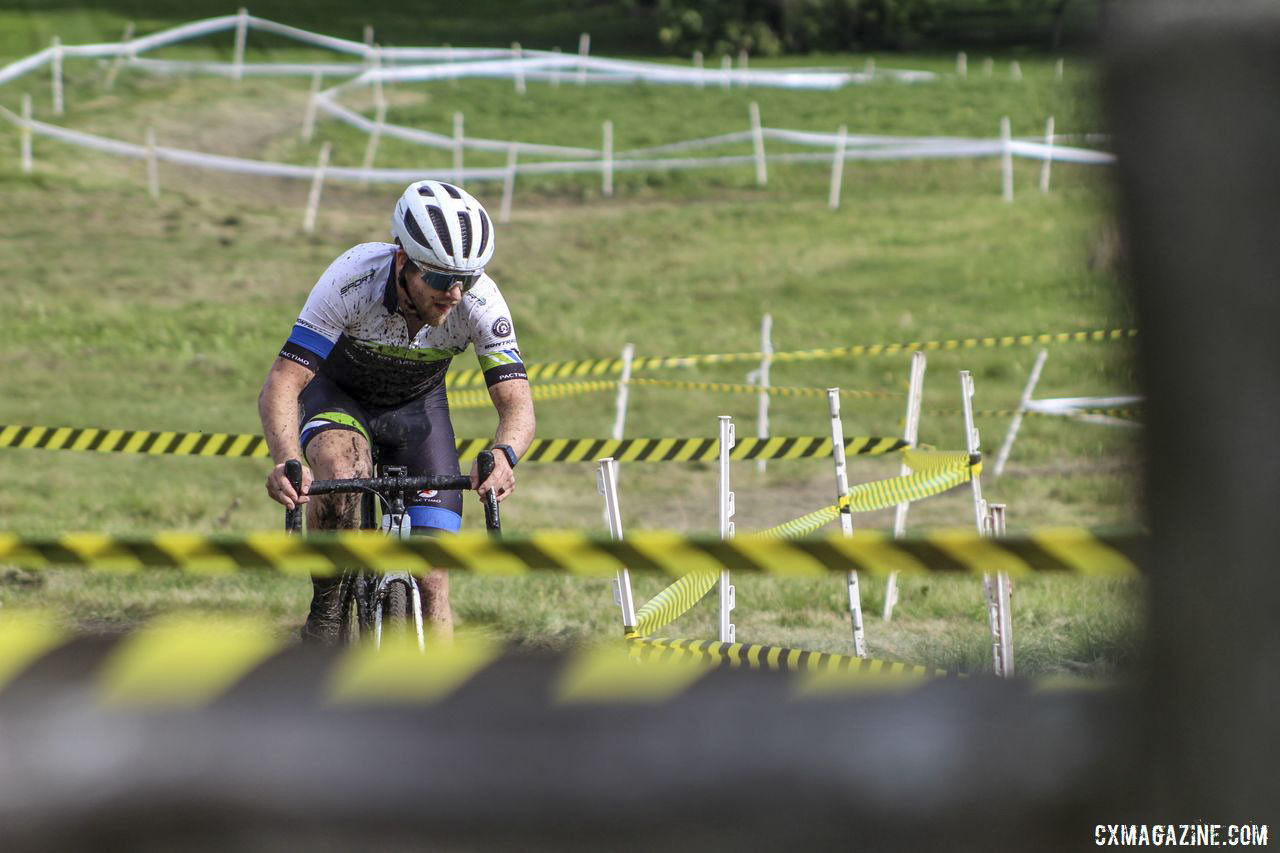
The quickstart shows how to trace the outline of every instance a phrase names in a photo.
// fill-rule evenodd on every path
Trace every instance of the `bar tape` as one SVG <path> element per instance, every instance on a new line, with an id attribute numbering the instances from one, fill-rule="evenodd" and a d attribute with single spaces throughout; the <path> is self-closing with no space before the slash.
<path id="1" fill-rule="evenodd" d="M 337 650 L 321 661 L 290 648 L 271 623 L 249 618 L 173 615 L 158 617 L 127 633 L 110 638 L 78 638 L 46 612 L 13 612 L 0 622 L 0 697 L 24 682 L 31 685 L 51 678 L 64 685 L 71 676 L 83 687 L 76 695 L 89 705 L 111 710 L 191 711 L 228 698 L 240 685 L 267 671 L 290 672 L 306 681 L 302 693 L 329 705 L 362 704 L 430 705 L 448 699 L 479 675 L 515 656 L 495 640 L 460 632 L 452 643 L 428 642 L 425 651 L 395 635 L 385 636 L 380 649 L 368 642 Z M 887 679 L 907 688 L 929 676 L 952 675 L 932 668 L 765 646 L 646 638 L 559 653 L 546 690 L 536 692 L 552 705 L 610 702 L 663 702 L 679 697 L 720 666 L 788 672 L 795 699 L 816 698 L 831 691 L 877 688 Z"/>
<path id="2" fill-rule="evenodd" d="M 657 572 L 676 578 L 693 572 L 728 570 L 773 576 L 812 578 L 854 570 L 881 578 L 897 572 L 921 575 L 932 572 L 980 575 L 1001 572 L 1020 578 L 1039 572 L 1061 572 L 1100 577 L 1137 577 L 1136 562 L 1146 543 L 1145 535 L 1133 532 L 1097 534 L 1082 528 L 1040 528 L 1020 537 L 985 538 L 966 528 L 941 530 L 900 540 L 874 530 L 787 540 L 748 536 L 729 540 L 664 531 L 637 531 L 618 542 L 574 531 L 553 531 L 495 539 L 482 532 L 394 540 L 372 530 L 299 537 L 276 531 L 234 536 L 171 532 L 132 536 L 86 532 L 47 536 L 0 533 L 0 564 L 31 568 L 72 567 L 118 572 L 178 568 L 195 573 L 224 574 L 240 569 L 267 569 L 294 575 L 331 575 L 349 568 L 420 572 L 436 568 L 464 570 L 487 576 L 521 576 L 538 571 L 563 572 L 585 577 L 614 577 L 620 569 Z"/>
<path id="3" fill-rule="evenodd" d="M 0 425 L 0 447 L 166 455 L 223 456 L 269 458 L 270 454 L 264 439 L 260 435 L 12 425 Z M 550 438 L 535 440 L 522 458 L 522 463 L 560 463 L 589 461 L 610 456 L 622 462 L 706 461 L 719 458 L 718 438 L 644 438 L 624 439 Z M 729 456 L 734 460 L 807 458 L 831 455 L 831 437 L 810 436 L 738 439 Z M 857 455 L 881 455 L 899 451 L 911 445 L 897 437 L 857 436 L 845 438 L 846 453 Z M 492 438 L 458 438 L 456 444 L 460 460 L 467 463 L 492 444 Z"/>
<path id="4" fill-rule="evenodd" d="M 666 662 L 690 662 L 720 667 L 754 669 L 791 672 L 815 672 L 897 676 L 921 678 L 957 677 L 959 672 L 891 661 L 765 645 L 650 637 L 628 637 L 628 644 L 633 660 Z"/>
<path id="5" fill-rule="evenodd" d="M 1135 338 L 1139 332 L 1135 327 L 1071 332 L 1048 333 L 866 345 L 794 351 L 773 352 L 769 357 L 775 362 L 821 360 L 881 356 L 915 352 L 981 349 L 1071 343 L 1117 341 Z M 621 375 L 624 361 L 620 358 L 553 362 L 528 365 L 527 372 L 530 380 L 592 376 Z M 633 371 L 761 361 L 765 353 L 756 352 L 657 357 L 636 356 L 631 362 Z M 476 368 L 449 372 L 446 380 L 451 389 L 482 384 L 484 373 Z"/>

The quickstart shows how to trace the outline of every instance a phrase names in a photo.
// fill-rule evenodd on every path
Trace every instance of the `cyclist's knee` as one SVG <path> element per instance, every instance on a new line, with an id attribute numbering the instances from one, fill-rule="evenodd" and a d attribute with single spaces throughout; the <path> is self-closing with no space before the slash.
<path id="1" fill-rule="evenodd" d="M 363 436 L 354 431 L 342 429 L 330 429 L 317 434 L 308 442 L 305 453 L 314 476 L 318 479 L 341 479 L 370 477 L 372 473 L 372 464 L 369 444 Z"/>

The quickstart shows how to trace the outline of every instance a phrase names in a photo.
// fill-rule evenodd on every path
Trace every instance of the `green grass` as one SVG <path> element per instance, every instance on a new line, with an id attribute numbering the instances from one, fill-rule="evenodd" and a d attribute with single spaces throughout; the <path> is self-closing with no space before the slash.
<path id="1" fill-rule="evenodd" d="M 761 314 L 772 313 L 776 349 L 1131 326 L 1131 313 L 1106 256 L 1111 191 L 1106 171 L 1055 165 L 1053 193 L 1036 192 L 1038 164 L 1017 163 L 1017 202 L 1000 201 L 998 163 L 960 160 L 848 165 L 841 210 L 826 209 L 827 166 L 771 166 L 768 188 L 755 187 L 752 167 L 677 173 L 618 175 L 616 197 L 605 200 L 592 176 L 519 180 L 512 223 L 500 227 L 493 272 L 512 307 L 523 351 L 530 362 L 615 356 L 627 340 L 643 355 L 755 350 Z M 316 234 L 300 235 L 306 184 L 162 167 L 160 201 L 147 197 L 143 165 L 36 139 L 36 174 L 17 172 L 17 133 L 1 127 L 0 258 L 5 294 L 0 320 L 0 423 L 257 432 L 256 392 L 312 283 L 331 259 L 353 242 L 384 238 L 394 188 L 327 184 Z M 469 135 L 596 146 L 601 120 L 613 120 L 619 149 L 743 129 L 753 99 L 769 126 L 859 132 L 993 136 L 1000 115 L 1011 115 L 1015 134 L 1039 133 L 1051 113 L 1062 132 L 1099 130 L 1087 67 L 1072 64 L 1065 84 L 1053 80 L 1051 58 L 1027 57 L 1021 86 L 999 77 L 911 86 L 880 84 L 833 93 L 532 85 L 526 98 L 493 80 L 390 89 L 392 120 L 443 131 L 452 112 L 465 106 Z M 256 460 L 134 457 L 0 450 L 0 523 L 7 530 L 43 533 L 80 529 L 135 533 L 168 528 L 231 533 L 277 527 L 281 512 L 261 492 L 265 466 Z M 69 64 L 67 125 L 137 142 L 151 123 L 165 145 L 308 164 L 322 140 L 333 142 L 336 163 L 359 164 L 364 137 L 334 122 L 322 122 L 311 146 L 298 140 L 306 82 L 123 76 L 105 92 L 97 64 Z M 1010 531 L 1051 524 L 1119 525 L 1141 520 L 1135 473 L 1139 432 L 1028 418 L 1004 478 L 983 483 L 988 499 L 1008 503 Z M 258 575 L 217 579 L 13 573 L 0 577 L 0 606 L 52 606 L 84 628 L 123 629 L 154 613 L 183 608 L 260 612 L 291 633 L 306 612 L 306 584 Z M 1140 585 L 1048 577 L 1018 584 L 1013 603 L 1019 671 L 1113 673 L 1132 666 L 1140 622 Z M 560 645 L 613 634 L 618 627 L 606 584 L 555 577 L 502 582 L 455 576 L 453 600 L 461 623 L 532 645 Z M 882 583 L 863 583 L 869 650 L 876 656 L 981 670 L 989 660 L 980 584 L 973 579 L 908 580 L 894 622 L 881 624 Z M 841 580 L 803 583 L 739 577 L 738 631 L 743 640 L 848 651 L 846 604 Z M 621 498 L 626 527 L 711 532 L 716 526 L 714 464 L 623 465 Z M 830 503 L 834 484 L 828 460 L 734 465 L 740 531 L 763 528 Z M 602 531 L 592 465 L 521 467 L 519 489 L 503 514 L 511 531 L 561 527 Z M 628 435 L 714 435 L 716 415 L 734 415 L 740 435 L 754 434 L 755 397 L 637 388 L 631 394 Z M 1035 350 L 1014 348 L 930 354 L 925 411 L 959 406 L 958 369 L 973 370 L 982 410 L 1015 406 Z M 1139 387 L 1126 344 L 1075 344 L 1053 347 L 1037 396 L 1119 393 Z M 774 364 L 774 384 L 904 391 L 906 356 Z M 539 404 L 540 436 L 606 436 L 614 418 L 612 396 L 596 394 Z M 821 398 L 775 398 L 770 412 L 774 434 L 825 434 L 830 423 Z M 902 401 L 846 400 L 843 412 L 846 435 L 899 433 Z M 961 490 L 913 506 L 911 529 L 972 524 L 969 494 Z M 948 450 L 964 443 L 959 416 L 925 414 L 920 439 Z M 379 164 L 446 165 L 448 154 L 386 142 Z M 739 382 L 751 364 L 664 372 L 657 376 Z M 0 92 L 10 107 L 24 89 L 37 95 L 37 117 L 48 118 L 44 79 L 26 79 Z M 854 482 L 897 474 L 896 459 L 852 462 Z M 459 435 L 491 434 L 493 413 L 457 411 Z M 710 637 L 713 609 L 705 604 L 671 631 Z M 1008 420 L 983 418 L 983 447 L 993 453 Z M 892 64 L 946 70 L 945 57 L 901 56 Z M 500 187 L 479 183 L 469 187 L 495 209 Z M 859 527 L 888 528 L 891 513 L 858 516 Z M 657 590 L 657 578 L 639 578 L 640 598 Z M 850 57 L 812 57 L 813 64 L 850 64 Z"/>

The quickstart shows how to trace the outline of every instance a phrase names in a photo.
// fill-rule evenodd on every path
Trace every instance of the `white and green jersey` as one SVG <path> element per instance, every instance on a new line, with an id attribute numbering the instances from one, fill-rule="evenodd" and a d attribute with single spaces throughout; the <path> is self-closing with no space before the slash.
<path id="1" fill-rule="evenodd" d="M 473 344 L 488 385 L 527 377 L 508 307 L 495 282 L 484 274 L 439 327 L 425 326 L 413 337 L 398 310 L 394 266 L 397 246 L 385 243 L 366 243 L 355 246 L 332 263 L 313 288 L 280 354 L 329 378 L 360 403 L 375 406 L 394 406 L 437 390 L 443 391 L 444 377 L 452 358 Z"/>

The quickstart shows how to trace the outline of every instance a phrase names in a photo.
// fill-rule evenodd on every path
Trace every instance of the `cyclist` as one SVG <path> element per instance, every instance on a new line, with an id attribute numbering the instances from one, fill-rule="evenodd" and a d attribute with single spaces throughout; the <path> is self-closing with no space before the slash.
<path id="1" fill-rule="evenodd" d="M 305 496 L 311 480 L 372 476 L 371 447 L 383 464 L 406 466 L 410 475 L 460 473 L 445 389 L 445 375 L 453 357 L 474 345 L 499 420 L 494 439 L 495 470 L 480 484 L 474 464 L 469 475 L 482 497 L 492 489 L 504 501 L 515 488 L 514 466 L 533 440 L 535 425 L 532 397 L 508 307 L 496 284 L 483 270 L 494 254 L 493 222 L 477 200 L 458 186 L 428 179 L 410 184 L 397 202 L 390 225 L 394 243 L 363 243 L 336 258 L 315 284 L 294 327 L 267 376 L 258 403 L 266 441 L 276 464 L 265 482 L 270 497 L 290 508 L 305 502 L 311 530 L 351 529 L 359 526 L 359 500 L 357 495 Z M 462 494 L 421 491 L 407 503 L 414 533 L 456 532 L 461 524 Z M 303 640 L 337 642 L 340 591 L 338 578 L 316 578 Z M 427 617 L 436 631 L 448 636 L 453 631 L 446 572 L 434 571 L 421 579 Z M 283 472 L 285 460 L 305 459 L 302 493 L 296 493 Z"/>

